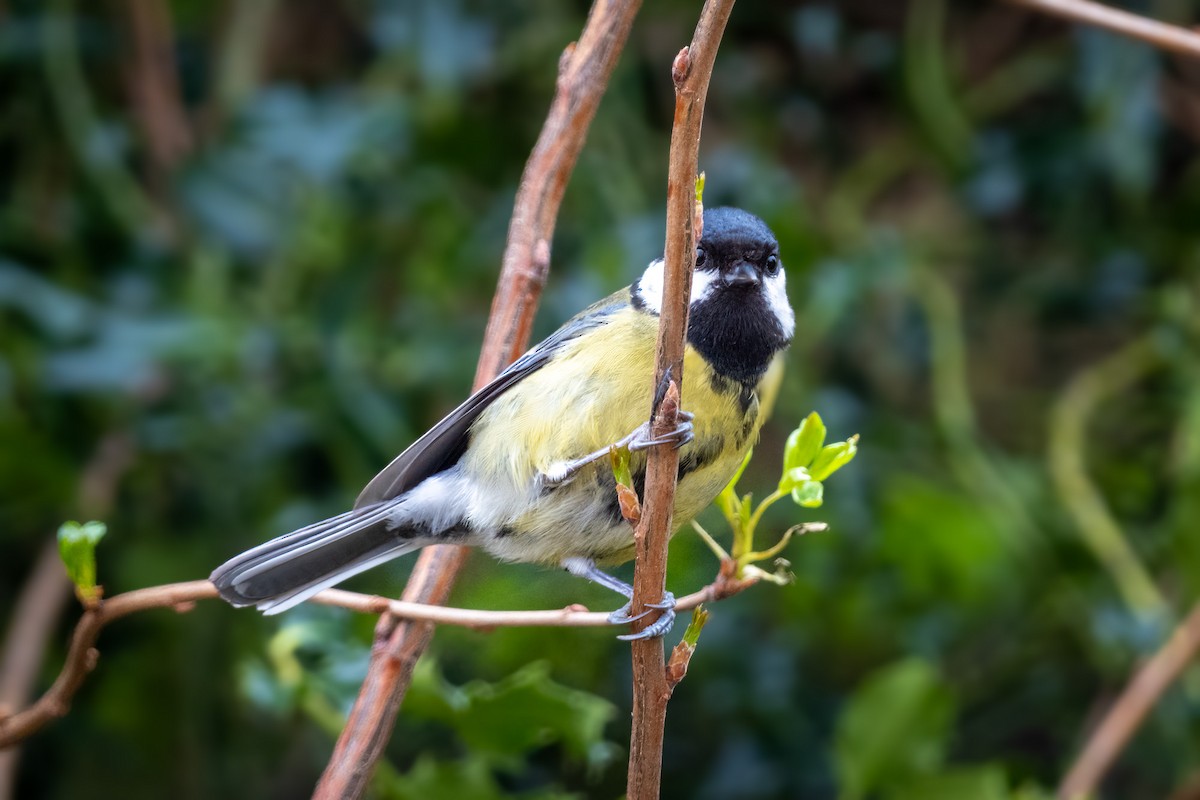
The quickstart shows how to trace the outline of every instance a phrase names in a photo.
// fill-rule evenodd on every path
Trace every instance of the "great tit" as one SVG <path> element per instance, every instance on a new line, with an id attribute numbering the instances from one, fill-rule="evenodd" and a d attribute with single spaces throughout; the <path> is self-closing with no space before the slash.
<path id="1" fill-rule="evenodd" d="M 614 442 L 629 445 L 635 489 L 643 491 L 647 447 L 668 443 L 680 448 L 674 522 L 682 526 L 713 501 L 732 476 L 755 441 L 782 370 L 781 354 L 792 340 L 794 322 L 775 236 L 763 221 L 744 210 L 728 207 L 705 210 L 692 285 L 681 394 L 687 408 L 677 429 L 659 440 L 651 439 L 647 420 L 655 390 L 652 375 L 663 283 L 663 259 L 653 260 L 636 282 L 589 307 L 530 350 L 423 435 L 367 484 L 352 510 L 268 541 L 227 561 L 210 575 L 221 596 L 235 606 L 253 605 L 268 614 L 281 612 L 354 574 L 432 543 L 479 546 L 501 560 L 559 566 L 631 598 L 631 587 L 596 567 L 629 561 L 635 553 L 632 527 L 621 516 L 608 452 Z M 673 599 L 668 593 L 660 618 L 642 634 L 659 635 L 671 627 Z M 629 621 L 627 606 L 613 613 L 614 622 Z"/>

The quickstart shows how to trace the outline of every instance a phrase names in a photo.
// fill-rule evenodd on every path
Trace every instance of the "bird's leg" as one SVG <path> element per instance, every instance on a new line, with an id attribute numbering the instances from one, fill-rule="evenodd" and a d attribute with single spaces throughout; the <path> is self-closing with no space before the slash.
<path id="1" fill-rule="evenodd" d="M 648 610 L 634 617 L 629 614 L 633 591 L 632 587 L 623 581 L 600 570 L 591 559 L 574 557 L 563 560 L 562 565 L 571 574 L 584 578 L 624 596 L 630 601 L 609 615 L 609 622 L 614 625 L 630 623 L 643 618 L 655 610 L 663 611 L 658 619 L 638 633 L 621 635 L 616 638 L 627 641 L 645 639 L 663 636 L 671 630 L 676 616 L 674 609 L 677 600 L 671 592 L 664 590 L 662 602 L 645 604 Z"/>
<path id="2" fill-rule="evenodd" d="M 547 489 L 553 489 L 568 483 L 585 467 L 607 456 L 613 448 L 627 447 L 632 452 L 646 449 L 653 446 L 669 444 L 678 448 L 692 441 L 694 437 L 694 414 L 681 410 L 677 414 L 677 424 L 674 429 L 658 437 L 651 436 L 649 421 L 642 424 L 625 437 L 609 446 L 595 451 L 578 459 L 560 461 L 553 464 L 546 470 L 538 475 L 539 487 Z"/>

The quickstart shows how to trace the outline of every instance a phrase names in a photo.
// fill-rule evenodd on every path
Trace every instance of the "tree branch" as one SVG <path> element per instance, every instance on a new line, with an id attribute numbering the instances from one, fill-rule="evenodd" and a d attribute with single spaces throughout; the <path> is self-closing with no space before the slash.
<path id="1" fill-rule="evenodd" d="M 674 396 L 663 402 L 653 421 L 655 435 L 674 428 L 680 400 L 677 387 L 682 385 L 684 344 L 697 233 L 695 215 L 695 182 L 698 170 L 698 150 L 706 95 L 717 50 L 733 5 L 733 0 L 706 0 L 690 46 L 680 51 L 672 66 L 676 103 L 670 148 L 667 201 L 664 283 L 656 357 L 654 387 L 673 377 Z M 633 718 L 627 786 L 628 800 L 650 800 L 659 796 L 666 705 L 671 693 L 665 667 L 662 638 L 633 641 Z M 679 457 L 676 448 L 653 447 L 648 458 L 642 516 L 635 533 L 636 557 L 631 614 L 636 615 L 649 603 L 662 601 Z M 651 615 L 633 627 L 639 630 L 652 622 Z"/>
<path id="2" fill-rule="evenodd" d="M 45 544 L 36 564 L 17 600 L 0 654 L 0 720 L 27 703 L 35 688 L 47 646 L 62 612 L 72 594 L 70 582 L 63 568 L 56 539 L 52 535 Z M 111 513 L 119 483 L 134 459 L 134 444 L 126 431 L 115 431 L 103 436 L 82 472 L 76 491 L 76 510 L 83 519 L 105 518 Z M 8 800 L 14 794 L 20 753 L 16 747 L 0 751 L 0 800 Z"/>
<path id="3" fill-rule="evenodd" d="M 75 694 L 98 662 L 99 652 L 94 648 L 100 632 L 107 624 L 130 614 L 154 608 L 172 608 L 178 612 L 190 611 L 196 601 L 218 598 L 217 591 L 209 581 L 201 580 L 150 587 L 123 593 L 101 601 L 97 607 L 85 612 L 76 626 L 62 671 L 51 687 L 30 707 L 15 713 L 0 712 L 0 750 L 10 747 L 35 733 L 51 721 L 65 715 Z M 429 624 L 447 624 L 485 630 L 507 627 L 604 627 L 612 625 L 607 612 L 590 612 L 579 604 L 560 609 L 525 611 L 492 611 L 455 608 L 409 602 L 336 589 L 327 589 L 310 598 L 310 602 L 368 614 L 381 614 Z M 677 606 L 678 610 L 689 610 L 702 604 L 726 599 L 752 586 L 756 581 L 731 579 L 732 569 L 724 564 L 716 580 L 696 592 L 681 598 Z"/>
<path id="4" fill-rule="evenodd" d="M 1197 603 L 1165 644 L 1138 670 L 1091 735 L 1060 786 L 1057 797 L 1067 800 L 1093 796 L 1102 778 L 1141 724 L 1149 711 L 1200 650 L 1200 603 Z"/>
<path id="5" fill-rule="evenodd" d="M 1021 6 L 1048 14 L 1095 26 L 1148 43 L 1157 48 L 1182 55 L 1200 59 L 1200 34 L 1182 27 L 1165 23 L 1088 0 L 1007 0 L 1012 4 Z"/>
<path id="6" fill-rule="evenodd" d="M 595 0 L 579 41 L 568 46 L 561 57 L 555 96 L 540 135 L 525 168 L 515 201 L 502 268 L 476 373 L 475 388 L 483 386 L 527 347 L 536 306 L 549 268 L 550 247 L 560 202 L 591 122 L 640 5 L 640 0 Z M 434 629 L 429 623 L 401 623 L 389 613 L 380 620 L 367 676 L 329 762 L 315 790 L 314 798 L 361 798 L 394 725 L 395 716 L 410 683 L 415 664 L 428 645 Z M 453 546 L 427 547 L 419 557 L 403 596 L 406 601 L 443 604 L 465 559 L 465 549 Z"/>

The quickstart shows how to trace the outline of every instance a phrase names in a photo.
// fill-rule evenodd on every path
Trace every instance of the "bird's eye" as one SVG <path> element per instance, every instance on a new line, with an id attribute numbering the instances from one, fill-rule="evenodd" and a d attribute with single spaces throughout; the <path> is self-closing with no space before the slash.
<path id="1" fill-rule="evenodd" d="M 696 251 L 695 266 L 698 268 L 703 267 L 707 261 L 707 255 L 703 248 L 697 247 Z"/>
<path id="2" fill-rule="evenodd" d="M 779 258 L 775 255 L 771 255 L 766 259 L 765 266 L 765 270 L 768 275 L 777 275 L 779 268 Z"/>

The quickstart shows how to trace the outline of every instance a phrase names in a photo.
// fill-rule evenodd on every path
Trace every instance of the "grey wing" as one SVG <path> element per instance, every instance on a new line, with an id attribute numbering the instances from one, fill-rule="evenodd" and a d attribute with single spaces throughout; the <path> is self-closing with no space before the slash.
<path id="1" fill-rule="evenodd" d="M 360 494 L 355 504 L 356 509 L 394 498 L 431 476 L 452 466 L 464 453 L 469 442 L 469 428 L 489 405 L 510 388 L 551 360 L 567 342 L 602 324 L 614 313 L 628 303 L 628 291 L 624 290 L 592 306 L 565 324 L 560 329 L 516 360 L 498 376 L 475 393 L 418 439 L 370 481 Z"/>

